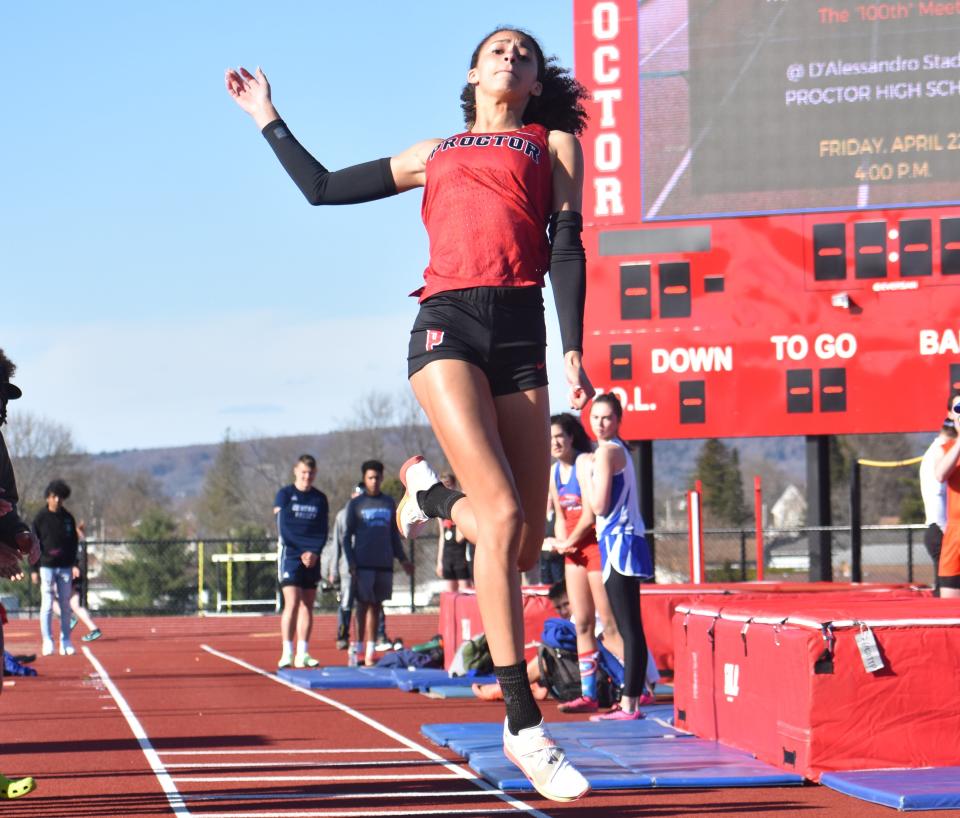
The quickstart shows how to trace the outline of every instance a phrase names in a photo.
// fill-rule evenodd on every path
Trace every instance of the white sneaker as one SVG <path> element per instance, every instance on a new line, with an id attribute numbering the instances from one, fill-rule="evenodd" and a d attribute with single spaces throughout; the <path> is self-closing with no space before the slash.
<path id="1" fill-rule="evenodd" d="M 439 482 L 439 478 L 422 456 L 417 455 L 407 460 L 400 469 L 399 478 L 407 490 L 397 508 L 396 515 L 397 525 L 402 536 L 409 539 L 416 538 L 430 520 L 422 511 L 417 500 L 418 492 L 427 490 Z"/>
<path id="2" fill-rule="evenodd" d="M 293 664 L 294 667 L 299 669 L 312 668 L 319 666 L 319 662 L 306 652 L 302 654 L 298 654 L 294 657 Z"/>
<path id="3" fill-rule="evenodd" d="M 517 736 L 510 733 L 505 719 L 503 731 L 503 743 L 505 756 L 519 768 L 543 797 L 556 801 L 573 801 L 585 795 L 590 789 L 588 781 L 566 758 L 565 753 L 555 743 L 542 721 L 536 726 L 520 730 Z"/>
<path id="4" fill-rule="evenodd" d="M 53 655 L 55 651 L 53 641 L 43 641 L 41 651 L 41 655 L 46 656 Z"/>
<path id="5" fill-rule="evenodd" d="M 76 651 L 72 643 L 68 642 L 61 642 L 59 650 L 60 655 L 65 655 L 70 656 L 75 655 Z"/>

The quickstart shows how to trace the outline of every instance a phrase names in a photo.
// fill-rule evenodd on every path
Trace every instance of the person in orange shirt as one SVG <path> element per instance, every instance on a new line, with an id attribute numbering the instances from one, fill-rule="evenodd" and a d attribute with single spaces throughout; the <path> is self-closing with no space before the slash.
<path id="1" fill-rule="evenodd" d="M 941 598 L 960 597 L 960 471 L 957 467 L 960 460 L 960 449 L 955 438 L 943 442 L 941 453 L 934 463 L 934 474 L 940 482 L 947 483 L 947 520 L 940 553 L 939 564 L 937 571 Z M 949 398 L 947 420 L 951 422 L 955 430 L 960 431 L 960 393 L 953 392 Z"/>

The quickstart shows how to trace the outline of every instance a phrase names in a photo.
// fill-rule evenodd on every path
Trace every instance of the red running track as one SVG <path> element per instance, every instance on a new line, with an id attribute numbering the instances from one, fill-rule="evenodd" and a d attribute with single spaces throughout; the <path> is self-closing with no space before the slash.
<path id="1" fill-rule="evenodd" d="M 850 816 L 860 818 L 892 815 L 890 810 L 849 799 L 823 787 L 708 790 L 647 790 L 593 795 L 573 804 L 555 804 L 535 796 L 502 794 L 480 780 L 453 754 L 430 745 L 418 732 L 423 722 L 500 721 L 503 706 L 466 699 L 438 700 L 394 690 L 345 690 L 310 692 L 284 685 L 270 674 L 279 655 L 278 617 L 232 618 L 122 619 L 102 620 L 105 636 L 74 657 L 42 657 L 34 664 L 41 676 L 20 679 L 3 694 L 4 732 L 0 768 L 6 775 L 36 775 L 38 791 L 0 806 L 4 818 L 153 818 L 170 815 L 210 818 L 336 818 L 340 816 L 524 815 L 584 818 L 591 816 Z M 412 645 L 435 634 L 436 615 L 391 616 L 390 631 Z M 334 650 L 334 617 L 318 617 L 313 653 L 326 665 L 345 662 L 345 653 Z M 20 620 L 6 626 L 8 649 L 17 654 L 39 649 L 38 623 Z M 544 712 L 548 720 L 574 720 L 546 702 Z"/>

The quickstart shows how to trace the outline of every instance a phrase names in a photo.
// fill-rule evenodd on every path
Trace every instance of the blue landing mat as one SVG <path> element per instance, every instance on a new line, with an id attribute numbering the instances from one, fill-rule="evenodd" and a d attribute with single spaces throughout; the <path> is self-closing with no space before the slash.
<path id="1" fill-rule="evenodd" d="M 832 789 L 859 799 L 905 811 L 913 811 L 947 809 L 960 809 L 960 767 L 849 771 L 834 773 L 826 773 L 821 776 L 820 783 Z"/>
<path id="2" fill-rule="evenodd" d="M 804 782 L 801 776 L 781 771 L 742 752 L 684 734 L 654 721 L 649 717 L 640 721 L 611 723 L 571 722 L 551 724 L 550 731 L 595 789 L 631 789 L 661 787 L 729 787 L 799 785 Z M 473 769 L 489 782 L 502 789 L 512 791 L 529 791 L 533 788 L 519 771 L 502 753 L 501 724 L 426 724 L 420 731 L 433 742 L 451 749 L 466 758 Z"/>
<path id="3" fill-rule="evenodd" d="M 308 689 L 349 689 L 392 688 L 396 687 L 392 669 L 338 667 L 334 666 L 309 669 L 296 669 L 286 668 L 278 670 L 277 676 L 289 682 Z"/>
<path id="4" fill-rule="evenodd" d="M 472 699 L 476 697 L 471 688 L 463 685 L 439 685 L 433 684 L 429 689 L 421 690 L 421 694 L 431 698 L 446 699 Z"/>
<path id="5" fill-rule="evenodd" d="M 492 681 L 494 677 L 463 677 L 451 678 L 443 669 L 426 669 L 410 670 L 400 669 L 332 666 L 309 669 L 298 669 L 286 668 L 278 670 L 277 676 L 293 684 L 310 689 L 374 689 L 397 688 L 407 691 L 426 689 L 435 684 L 448 686 L 452 685 L 469 687 L 474 681 L 483 682 Z"/>
<path id="6" fill-rule="evenodd" d="M 414 671 L 394 671 L 397 675 L 397 688 L 407 691 L 420 690 L 430 690 L 437 686 L 446 688 L 459 687 L 469 689 L 473 683 L 485 684 L 495 682 L 497 677 L 490 675 L 475 675 L 471 672 L 464 676 L 450 677 L 445 670 L 437 669 L 423 669 Z"/>

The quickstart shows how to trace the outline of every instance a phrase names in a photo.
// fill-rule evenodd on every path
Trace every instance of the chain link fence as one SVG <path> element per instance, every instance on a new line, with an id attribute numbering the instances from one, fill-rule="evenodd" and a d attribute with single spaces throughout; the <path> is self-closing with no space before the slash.
<path id="1" fill-rule="evenodd" d="M 104 615 L 164 615 L 269 612 L 279 609 L 275 539 L 244 539 L 174 540 L 154 542 L 118 541 L 88 542 L 83 556 L 81 593 L 93 613 Z M 935 570 L 923 543 L 923 525 L 879 526 L 862 527 L 861 581 L 933 584 Z M 836 581 L 852 580 L 851 530 L 846 526 L 764 530 L 764 579 L 802 582 L 810 578 L 810 536 L 829 537 L 832 577 Z M 387 607 L 397 611 L 419 611 L 436 608 L 444 584 L 437 576 L 437 535 L 429 532 L 404 545 L 414 564 L 413 577 L 395 569 L 393 597 Z M 743 581 L 757 578 L 756 539 L 753 529 L 708 529 L 704 531 L 704 556 L 706 581 Z M 686 530 L 647 532 L 654 545 L 657 583 L 690 582 L 689 536 Z M 17 583 L 0 582 L 0 597 L 11 616 L 34 616 L 39 611 L 39 588 L 28 579 Z M 338 603 L 337 582 L 331 583 L 325 575 L 316 601 L 319 610 L 333 611 Z"/>
<path id="2" fill-rule="evenodd" d="M 103 615 L 170 615 L 263 612 L 279 611 L 280 601 L 277 572 L 277 546 L 275 538 L 227 539 L 143 541 L 88 541 L 80 556 L 81 580 L 76 581 L 82 598 L 91 612 Z M 390 608 L 413 611 L 437 606 L 442 584 L 436 575 L 437 536 L 427 534 L 403 545 L 415 564 L 412 578 L 397 567 L 394 574 L 394 590 Z M 40 587 L 28 578 L 18 582 L 0 581 L 0 599 L 12 617 L 36 616 L 40 607 Z M 329 575 L 323 577 L 317 598 L 317 609 L 331 611 L 338 606 L 339 576 L 331 583 Z"/>
<path id="3" fill-rule="evenodd" d="M 935 567 L 923 543 L 924 525 L 866 525 L 861 528 L 861 582 L 934 584 Z M 766 580 L 805 581 L 811 578 L 811 538 L 825 536 L 829 541 L 832 580 L 852 582 L 854 561 L 851 546 L 851 530 L 848 526 L 810 527 L 771 529 L 763 531 L 763 573 Z M 756 531 L 752 529 L 705 529 L 703 533 L 705 573 L 707 581 L 743 581 L 757 579 Z M 653 538 L 658 582 L 690 582 L 689 538 L 687 530 L 647 532 Z"/>

